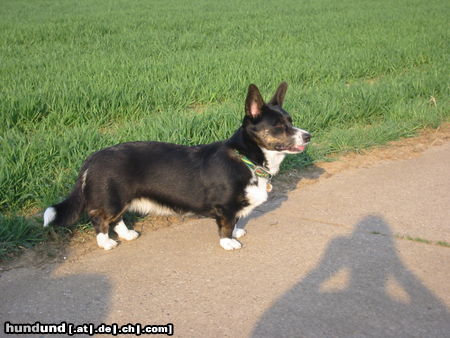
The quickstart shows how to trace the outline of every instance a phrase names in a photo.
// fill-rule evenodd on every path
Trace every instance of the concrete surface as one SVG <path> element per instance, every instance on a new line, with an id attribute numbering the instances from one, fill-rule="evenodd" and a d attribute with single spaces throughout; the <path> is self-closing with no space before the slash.
<path id="1" fill-rule="evenodd" d="M 95 250 L 74 261 L 37 268 L 26 268 L 4 271 L 0 277 L 0 319 L 16 323 L 33 322 L 110 323 L 174 324 L 175 336 L 184 337 L 450 337 L 450 248 L 435 244 L 439 241 L 450 241 L 450 142 L 442 146 L 430 148 L 419 157 L 407 160 L 383 161 L 366 168 L 348 170 L 270 201 L 245 222 L 248 233 L 242 240 L 243 249 L 228 253 L 219 247 L 216 226 L 212 220 L 196 219 L 144 234 L 136 241 L 123 243 L 110 252 Z"/>

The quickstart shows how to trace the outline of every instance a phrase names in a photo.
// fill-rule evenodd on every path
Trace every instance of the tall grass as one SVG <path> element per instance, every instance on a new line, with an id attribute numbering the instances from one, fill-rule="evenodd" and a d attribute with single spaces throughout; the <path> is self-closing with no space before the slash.
<path id="1" fill-rule="evenodd" d="M 0 260 L 5 257 L 7 257 L 18 252 L 24 248 L 29 248 L 40 242 L 44 239 L 44 231 L 36 226 L 31 224 L 28 220 L 23 217 L 5 217 L 0 214 Z"/>
<path id="2" fill-rule="evenodd" d="M 243 113 L 243 102 L 248 83 L 256 83 L 268 98 L 282 79 L 290 84 L 285 105 L 297 125 L 312 132 L 318 145 L 310 148 L 312 161 L 332 152 L 358 149 L 412 134 L 419 128 L 438 125 L 450 115 L 448 102 L 449 36 L 448 23 L 449 1 L 401 0 L 397 1 L 331 0 L 230 1 L 92 0 L 71 1 L 67 0 L 0 0 L 0 212 L 6 214 L 22 214 L 56 201 L 68 192 L 83 160 L 89 153 L 105 146 L 128 140 L 159 140 L 188 144 L 204 143 L 226 138 L 238 127 Z M 289 159 L 287 166 L 294 166 L 304 162 L 303 157 Z M 437 104 L 429 104 L 432 96 Z"/>

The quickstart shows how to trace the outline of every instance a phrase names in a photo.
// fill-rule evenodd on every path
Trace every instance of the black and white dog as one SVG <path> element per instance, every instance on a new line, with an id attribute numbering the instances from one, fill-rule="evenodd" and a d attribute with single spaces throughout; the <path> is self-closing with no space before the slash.
<path id="1" fill-rule="evenodd" d="M 238 219 L 247 215 L 256 207 L 267 200 L 271 177 L 279 171 L 280 165 L 286 154 L 302 153 L 312 137 L 306 131 L 293 127 L 291 117 L 282 107 L 288 83 L 282 82 L 273 97 L 266 105 L 256 85 L 250 85 L 245 103 L 245 116 L 241 127 L 227 140 L 206 145 L 188 146 L 157 142 L 128 142 L 103 149 L 91 155 L 83 165 L 72 193 L 62 202 L 47 208 L 44 214 L 44 224 L 67 225 L 74 224 L 85 210 L 95 226 L 98 246 L 107 250 L 116 246 L 117 242 L 108 236 L 110 225 L 121 239 L 132 240 L 138 237 L 138 233 L 127 228 L 122 219 L 123 214 L 128 210 L 144 214 L 151 213 L 162 215 L 177 213 L 193 213 L 215 218 L 219 229 L 220 245 L 226 250 L 240 249 L 242 244 L 236 240 L 246 234 L 245 230 L 235 227 Z"/>

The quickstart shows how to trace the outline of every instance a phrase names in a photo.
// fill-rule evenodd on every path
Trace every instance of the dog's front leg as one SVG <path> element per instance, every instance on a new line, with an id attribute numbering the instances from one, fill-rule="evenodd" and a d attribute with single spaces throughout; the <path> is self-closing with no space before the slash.
<path id="1" fill-rule="evenodd" d="M 237 221 L 236 215 L 226 215 L 225 213 L 221 213 L 216 216 L 216 221 L 218 225 L 219 229 L 220 243 L 221 247 L 227 250 L 231 250 L 240 249 L 242 246 L 240 242 L 233 238 L 232 239 L 233 230 Z"/>

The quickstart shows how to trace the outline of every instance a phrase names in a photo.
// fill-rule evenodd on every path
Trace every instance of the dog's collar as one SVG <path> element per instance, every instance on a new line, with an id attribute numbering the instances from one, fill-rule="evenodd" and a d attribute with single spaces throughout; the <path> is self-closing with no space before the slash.
<path id="1" fill-rule="evenodd" d="M 257 165 L 245 156 L 241 154 L 238 150 L 234 150 L 237 155 L 247 166 L 255 175 L 260 177 L 269 179 L 269 181 L 272 177 L 272 175 L 267 167 Z"/>

